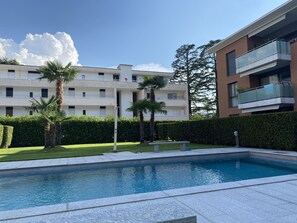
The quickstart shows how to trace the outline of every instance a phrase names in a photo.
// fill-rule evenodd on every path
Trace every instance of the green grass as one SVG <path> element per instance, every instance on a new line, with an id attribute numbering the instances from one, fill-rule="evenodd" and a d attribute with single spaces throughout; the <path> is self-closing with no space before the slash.
<path id="1" fill-rule="evenodd" d="M 67 145 L 57 149 L 47 150 L 43 150 L 43 147 L 25 147 L 4 149 L 0 149 L 0 162 L 13 161 L 30 160 L 43 159 L 62 158 L 73 157 L 92 156 L 101 155 L 106 152 L 113 152 L 113 143 L 103 143 L 101 144 L 85 144 Z M 153 151 L 153 146 L 144 145 L 140 145 L 139 143 L 126 142 L 124 143 L 118 143 L 117 148 L 118 152 L 124 151 L 139 152 L 144 152 Z M 190 144 L 186 146 L 193 149 L 216 148 L 225 146 L 206 145 L 196 144 Z M 161 145 L 160 148 L 161 151 L 168 150 L 178 150 L 180 145 Z"/>

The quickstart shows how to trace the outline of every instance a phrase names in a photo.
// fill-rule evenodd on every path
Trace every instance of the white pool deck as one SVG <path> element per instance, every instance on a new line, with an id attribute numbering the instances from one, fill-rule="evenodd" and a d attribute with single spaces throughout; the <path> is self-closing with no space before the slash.
<path id="1" fill-rule="evenodd" d="M 197 218 L 197 223 L 210 222 L 230 223 L 237 222 L 251 222 L 255 223 L 264 222 L 297 222 L 297 174 L 282 176 L 256 179 L 209 185 L 178 189 L 100 199 L 26 209 L 0 212 L 0 222 L 31 223 L 66 223 L 91 222 L 113 223 L 118 222 L 133 223 L 166 222 L 175 223 L 174 219 L 187 219 L 179 222 L 188 223 L 195 222 L 193 217 Z M 125 152 L 113 153 L 107 153 L 102 156 L 72 158 L 30 161 L 8 162 L 0 162 L 0 171 L 6 171 L 27 168 L 96 163 L 108 163 L 116 161 L 125 161 L 160 158 L 173 157 L 238 153 L 247 153 L 265 157 L 276 156 L 290 161 L 297 162 L 297 152 L 291 152 L 245 148 L 222 148 L 220 149 L 203 149 L 188 151 L 170 151 L 155 153 L 150 152 L 138 153 Z"/>

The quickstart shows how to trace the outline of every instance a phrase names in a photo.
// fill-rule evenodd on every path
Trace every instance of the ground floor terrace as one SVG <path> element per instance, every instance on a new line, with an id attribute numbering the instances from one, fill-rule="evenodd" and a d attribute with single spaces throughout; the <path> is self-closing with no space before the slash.
<path id="1" fill-rule="evenodd" d="M 85 201 L 74 202 L 19 210 L 5 211 L 0 212 L 0 222 L 28 223 L 65 222 L 142 222 L 182 222 L 186 223 L 197 222 L 291 222 L 297 222 L 297 173 L 287 175 L 253 179 L 184 188 L 129 195 Z M 198 159 L 206 156 L 211 157 L 232 155 L 241 156 L 247 155 L 261 157 L 266 159 L 275 158 L 291 163 L 297 162 L 297 154 L 292 152 L 246 148 L 219 148 L 215 149 L 196 149 L 189 151 L 164 151 L 157 153 L 150 152 L 136 153 L 129 152 L 109 153 L 100 156 L 54 159 L 11 162 L 0 162 L 0 171 L 10 174 L 17 170 L 25 171 L 31 168 L 40 167 L 57 167 L 81 164 L 90 164 L 124 162 L 128 161 L 132 163 L 136 161 L 172 158 L 189 158 L 194 157 Z"/>

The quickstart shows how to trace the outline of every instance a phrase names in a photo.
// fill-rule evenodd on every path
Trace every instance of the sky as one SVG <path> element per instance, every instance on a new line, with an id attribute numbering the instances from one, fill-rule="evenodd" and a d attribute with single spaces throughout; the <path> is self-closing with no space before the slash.
<path id="1" fill-rule="evenodd" d="M 0 0 L 1 7 L 0 20 L 0 57 L 14 58 L 25 64 L 40 65 L 49 60 L 56 59 L 66 63 L 70 61 L 74 64 L 98 67 L 115 67 L 119 64 L 133 64 L 135 69 L 167 71 L 171 70 L 171 63 L 173 62 L 176 50 L 183 44 L 195 44 L 199 46 L 205 44 L 210 40 L 223 39 L 280 5 L 286 2 L 286 0 L 179 0 L 24 0 Z"/>

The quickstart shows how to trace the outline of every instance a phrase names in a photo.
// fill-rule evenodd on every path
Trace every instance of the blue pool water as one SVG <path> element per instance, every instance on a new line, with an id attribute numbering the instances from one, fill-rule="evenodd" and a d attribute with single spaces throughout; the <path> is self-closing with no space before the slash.
<path id="1" fill-rule="evenodd" d="M 93 168 L 91 169 L 38 174 L 39 173 L 33 173 L 25 175 L 19 175 L 8 177 L 0 177 L 0 211 L 9 210 L 77 201 L 140 193 L 187 187 L 220 183 L 241 180 L 258 178 L 290 174 L 296 173 L 296 170 L 282 168 L 266 165 L 254 163 L 247 160 L 232 160 L 234 161 L 208 162 L 184 162 L 160 164 L 153 164 L 112 168 Z"/>

